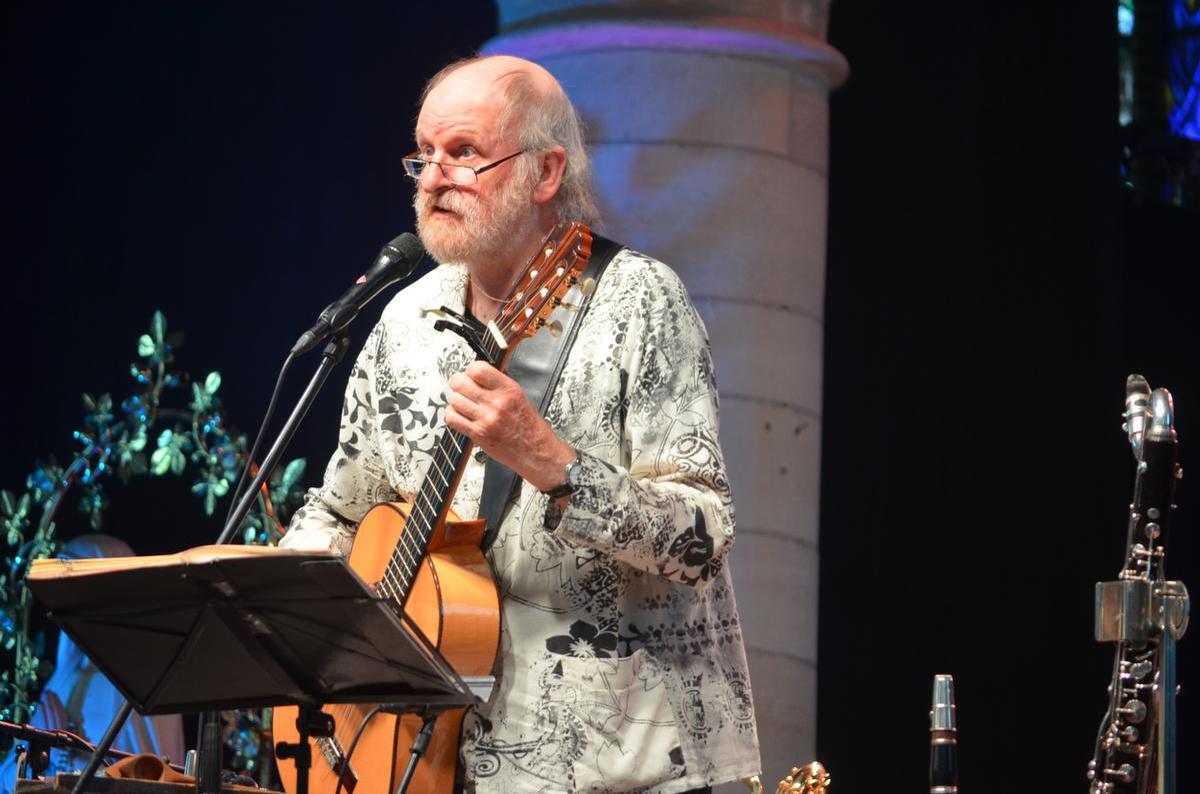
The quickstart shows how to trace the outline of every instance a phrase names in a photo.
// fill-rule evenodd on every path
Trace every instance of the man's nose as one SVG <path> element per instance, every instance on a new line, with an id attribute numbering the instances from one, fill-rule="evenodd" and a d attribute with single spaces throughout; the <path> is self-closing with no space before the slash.
<path id="1" fill-rule="evenodd" d="M 422 190 L 426 192 L 440 192 L 452 184 L 443 171 L 442 167 L 438 163 L 428 162 L 422 170 L 419 180 L 419 185 Z"/>

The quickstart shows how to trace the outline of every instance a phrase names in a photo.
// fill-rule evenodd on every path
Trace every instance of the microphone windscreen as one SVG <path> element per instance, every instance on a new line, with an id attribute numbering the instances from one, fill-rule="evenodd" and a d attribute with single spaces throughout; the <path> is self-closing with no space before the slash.
<path id="1" fill-rule="evenodd" d="M 407 232 L 398 236 L 387 244 L 387 246 L 396 250 L 400 255 L 402 259 L 414 265 L 424 255 L 425 251 L 424 247 L 419 238 L 414 234 Z"/>

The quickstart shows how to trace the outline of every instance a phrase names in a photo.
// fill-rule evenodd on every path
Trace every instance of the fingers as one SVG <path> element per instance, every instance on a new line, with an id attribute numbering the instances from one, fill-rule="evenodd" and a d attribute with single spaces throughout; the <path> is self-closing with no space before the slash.
<path id="1" fill-rule="evenodd" d="M 475 400 L 467 396 L 452 386 L 452 390 L 448 393 L 448 403 L 449 407 L 454 409 L 464 419 L 471 420 L 475 419 L 478 414 L 480 408 L 479 403 Z"/>
<path id="2" fill-rule="evenodd" d="M 450 404 L 447 408 L 445 412 L 446 423 L 449 428 L 460 433 L 467 435 L 473 439 L 473 427 L 469 421 Z"/>
<path id="3" fill-rule="evenodd" d="M 487 364 L 482 362 L 473 362 L 464 373 L 452 375 L 448 382 L 451 392 L 451 399 L 455 393 L 477 406 L 486 406 L 501 414 L 506 414 L 521 408 L 526 400 L 523 392 L 518 384 L 506 375 Z M 478 418 L 478 411 L 464 404 L 460 404 L 463 413 L 469 418 Z"/>
<path id="4" fill-rule="evenodd" d="M 560 483 L 565 462 L 575 455 L 574 449 L 561 440 L 533 406 L 515 381 L 487 364 L 477 362 L 470 365 L 464 373 L 450 377 L 445 418 L 448 427 L 469 437 L 477 447 L 540 489 Z"/>
<path id="5" fill-rule="evenodd" d="M 484 389 L 490 390 L 501 389 L 511 385 L 516 385 L 512 379 L 486 362 L 480 361 L 474 361 L 469 364 L 464 373 L 467 377 Z"/>
<path id="6" fill-rule="evenodd" d="M 446 413 L 446 424 L 452 429 L 466 435 L 485 452 L 511 467 L 514 463 L 530 456 L 529 446 L 541 435 L 540 431 L 549 427 L 529 402 L 518 383 L 484 362 L 473 362 L 464 372 L 450 377 Z"/>
<path id="7" fill-rule="evenodd" d="M 456 395 L 476 403 L 482 402 L 486 395 L 486 390 L 465 373 L 452 375 L 449 379 L 450 395 L 451 399 Z"/>
<path id="8" fill-rule="evenodd" d="M 485 430 L 483 426 L 467 418 L 451 404 L 447 408 L 445 414 L 446 423 L 449 428 L 467 436 L 475 443 L 488 452 Z"/>

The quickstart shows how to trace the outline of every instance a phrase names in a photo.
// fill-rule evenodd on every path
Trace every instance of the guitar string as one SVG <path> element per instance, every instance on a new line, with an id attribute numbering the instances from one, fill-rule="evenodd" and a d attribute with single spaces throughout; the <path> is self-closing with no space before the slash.
<path id="1" fill-rule="evenodd" d="M 411 585 L 424 554 L 421 547 L 427 546 L 438 511 L 433 504 L 435 496 L 444 503 L 445 495 L 430 495 L 426 486 L 431 482 L 427 479 L 418 493 L 410 513 L 410 520 L 414 515 L 422 521 L 416 528 L 418 532 L 405 531 L 401 536 L 396 548 L 401 560 L 406 563 L 400 581 L 399 594 L 403 595 Z M 454 436 L 459 434 L 446 434 L 441 439 L 446 439 L 460 455 L 465 449 Z M 438 452 L 443 457 L 448 454 L 445 442 L 440 440 L 432 466 L 439 466 Z M 393 554 L 389 569 L 397 560 L 397 554 Z M 415 539 L 418 534 L 425 536 L 420 540 Z"/>

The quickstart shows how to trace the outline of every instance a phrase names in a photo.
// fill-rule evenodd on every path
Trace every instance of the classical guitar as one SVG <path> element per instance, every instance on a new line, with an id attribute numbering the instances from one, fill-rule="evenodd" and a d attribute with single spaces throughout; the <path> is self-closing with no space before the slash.
<path id="1" fill-rule="evenodd" d="M 359 525 L 349 557 L 350 567 L 407 615 L 462 676 L 490 675 L 499 644 L 499 597 L 490 569 L 480 547 L 485 524 L 484 520 L 461 521 L 448 507 L 465 465 L 471 443 L 468 437 L 446 428 L 441 435 L 423 483 L 411 502 L 378 504 L 370 510 Z M 591 232 L 584 224 L 560 223 L 548 236 L 516 282 L 496 319 L 487 325 L 444 309 L 449 319 L 438 320 L 435 327 L 463 335 L 478 356 L 501 369 L 518 342 L 542 329 L 586 266 L 591 252 Z M 366 725 L 351 758 L 345 755 L 360 725 L 372 708 L 371 704 L 337 704 L 324 707 L 336 722 L 335 736 L 310 740 L 313 758 L 309 781 L 311 794 L 335 794 L 340 777 L 347 794 L 393 794 L 407 766 L 410 747 L 423 722 L 419 715 L 376 714 Z M 410 792 L 453 792 L 463 709 L 440 714 L 426 755 L 416 767 Z M 296 707 L 275 708 L 273 725 L 276 740 L 298 742 Z M 296 793 L 296 770 L 293 761 L 280 761 L 279 773 L 287 792 Z"/>

